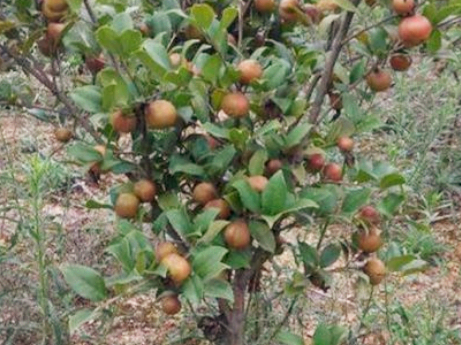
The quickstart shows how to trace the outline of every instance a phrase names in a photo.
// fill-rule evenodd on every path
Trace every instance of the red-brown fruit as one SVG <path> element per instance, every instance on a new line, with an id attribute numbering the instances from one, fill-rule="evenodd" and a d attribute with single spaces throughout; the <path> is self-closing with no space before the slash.
<path id="1" fill-rule="evenodd" d="M 217 191 L 215 187 L 212 183 L 207 182 L 203 182 L 198 184 L 194 188 L 192 196 L 193 200 L 202 205 L 205 205 L 211 201 L 216 199 L 217 195 Z"/>
<path id="2" fill-rule="evenodd" d="M 386 274 L 386 268 L 384 263 L 380 260 L 376 258 L 372 258 L 365 264 L 364 269 L 364 273 L 369 277 L 371 286 L 372 285 L 378 285 L 384 278 Z"/>
<path id="3" fill-rule="evenodd" d="M 157 245 L 155 251 L 156 261 L 160 262 L 167 256 L 172 253 L 179 254 L 179 253 L 176 247 L 173 243 L 169 242 L 162 242 Z"/>
<path id="4" fill-rule="evenodd" d="M 205 209 L 214 208 L 220 209 L 219 210 L 218 218 L 222 219 L 228 219 L 231 213 L 231 210 L 228 203 L 223 199 L 216 199 L 210 201 L 205 205 Z"/>
<path id="5" fill-rule="evenodd" d="M 174 295 L 169 295 L 162 298 L 161 301 L 162 309 L 165 314 L 170 315 L 174 315 L 180 312 L 182 306 L 176 294 L 172 294 Z"/>
<path id="6" fill-rule="evenodd" d="M 276 5 L 274 0 L 255 0 L 254 5 L 255 9 L 259 12 L 264 13 L 271 12 L 275 10 Z"/>
<path id="7" fill-rule="evenodd" d="M 59 142 L 66 143 L 72 139 L 73 135 L 72 131 L 67 128 L 61 127 L 62 128 L 57 128 L 54 133 L 56 138 Z"/>
<path id="8" fill-rule="evenodd" d="M 169 275 L 173 281 L 178 285 L 180 284 L 190 276 L 191 272 L 191 266 L 187 260 L 179 254 L 175 253 L 170 253 L 162 259 L 161 263 L 167 270 Z"/>
<path id="9" fill-rule="evenodd" d="M 370 205 L 366 205 L 361 208 L 358 213 L 358 219 L 359 219 L 368 224 L 378 224 L 380 221 L 380 214 L 376 209 L 376 208 Z"/>
<path id="10" fill-rule="evenodd" d="M 287 22 L 293 22 L 297 20 L 298 16 L 297 9 L 299 9 L 299 0 L 281 0 L 279 6 L 279 14 L 282 19 Z"/>
<path id="11" fill-rule="evenodd" d="M 385 91 L 390 87 L 392 83 L 392 79 L 391 75 L 388 71 L 380 70 L 382 69 L 378 69 L 371 71 L 366 77 L 366 81 L 371 90 L 376 92 L 380 92 Z"/>
<path id="12" fill-rule="evenodd" d="M 394 11 L 399 15 L 403 16 L 412 13 L 415 7 L 415 3 L 414 0 L 393 0 L 392 6 Z"/>
<path id="13" fill-rule="evenodd" d="M 390 57 L 390 64 L 393 70 L 398 71 L 404 71 L 408 70 L 412 63 L 412 60 L 410 56 L 405 54 L 395 54 Z"/>
<path id="14" fill-rule="evenodd" d="M 337 182 L 342 180 L 342 170 L 341 166 L 335 163 L 330 163 L 326 165 L 325 166 L 323 170 L 323 176 L 324 176 L 326 180 Z"/>
<path id="15" fill-rule="evenodd" d="M 303 9 L 304 12 L 309 18 L 313 25 L 314 24 L 318 24 L 321 20 L 322 18 L 322 14 L 317 7 L 317 6 L 310 4 L 306 4 Z"/>
<path id="16" fill-rule="evenodd" d="M 258 61 L 250 59 L 249 59 L 241 61 L 238 65 L 237 68 L 240 73 L 240 78 L 239 80 L 241 84 L 248 84 L 261 78 L 263 71 L 262 67 Z"/>
<path id="17" fill-rule="evenodd" d="M 224 237 L 225 241 L 229 247 L 235 249 L 239 250 L 244 249 L 249 245 L 251 240 L 250 236 L 250 232 L 248 226 L 246 222 L 242 220 L 237 220 L 228 225 L 224 231 Z"/>
<path id="18" fill-rule="evenodd" d="M 114 208 L 115 212 L 119 217 L 124 218 L 135 218 L 137 213 L 138 207 L 140 202 L 136 195 L 132 193 L 121 193 L 117 198 Z"/>
<path id="19" fill-rule="evenodd" d="M 155 183 L 149 180 L 145 179 L 141 179 L 134 184 L 133 190 L 135 195 L 143 202 L 149 202 L 153 201 L 156 195 L 157 189 Z"/>
<path id="20" fill-rule="evenodd" d="M 258 192 L 262 192 L 265 188 L 268 182 L 268 180 L 265 176 L 259 175 L 255 176 L 251 176 L 250 178 L 249 176 L 247 180 L 250 185 L 252 189 Z"/>
<path id="21" fill-rule="evenodd" d="M 95 74 L 102 70 L 105 66 L 105 60 L 103 54 L 98 55 L 100 56 L 90 56 L 86 57 L 85 62 L 86 67 L 87 65 L 88 70 L 94 74 Z"/>
<path id="22" fill-rule="evenodd" d="M 268 176 L 271 176 L 281 169 L 283 165 L 282 161 L 278 159 L 270 159 L 266 164 L 266 172 Z"/>
<path id="23" fill-rule="evenodd" d="M 169 127 L 173 127 L 176 123 L 178 119 L 178 115 L 175 106 L 171 102 L 164 100 L 157 100 L 149 103 L 145 110 L 146 121 L 149 127 L 156 129 L 164 129 Z"/>
<path id="24" fill-rule="evenodd" d="M 43 3 L 41 8 L 43 16 L 50 22 L 58 22 L 62 20 L 67 14 L 67 9 L 65 9 L 61 11 L 56 11 L 52 10 L 48 4 L 44 3 Z"/>
<path id="25" fill-rule="evenodd" d="M 40 53 L 47 57 L 51 57 L 53 56 L 55 52 L 55 48 L 52 41 L 49 39 L 45 37 L 44 37 L 37 41 L 37 46 Z"/>
<path id="26" fill-rule="evenodd" d="M 68 7 L 67 1 L 65 0 L 44 0 L 42 4 L 42 6 L 47 6 L 50 10 L 54 12 L 58 12 L 65 11 Z"/>
<path id="27" fill-rule="evenodd" d="M 310 155 L 308 158 L 308 167 L 313 171 L 320 171 L 325 165 L 325 159 L 323 155 L 319 153 L 317 153 Z"/>
<path id="28" fill-rule="evenodd" d="M 235 118 L 242 118 L 248 115 L 250 109 L 250 105 L 248 99 L 243 93 L 239 92 L 227 93 L 222 100 L 221 105 L 221 109 L 229 116 Z"/>
<path id="29" fill-rule="evenodd" d="M 382 240 L 379 232 L 376 228 L 372 228 L 367 231 L 364 229 L 360 230 L 357 237 L 357 244 L 359 249 L 366 253 L 371 253 L 376 252 L 380 248 L 382 244 Z"/>
<path id="30" fill-rule="evenodd" d="M 412 47 L 420 44 L 427 40 L 430 36 L 432 31 L 432 25 L 430 21 L 425 17 L 421 15 L 417 14 L 409 17 L 403 18 L 398 27 L 398 34 L 404 45 L 408 47 Z"/>
<path id="31" fill-rule="evenodd" d="M 63 32 L 66 26 L 65 24 L 61 23 L 49 23 L 47 27 L 47 32 L 46 37 L 52 40 L 55 44 L 59 42 L 61 38 Z"/>
<path id="32" fill-rule="evenodd" d="M 350 137 L 344 136 L 340 136 L 337 141 L 337 145 L 340 150 L 344 152 L 348 152 L 352 151 L 354 145 L 354 141 Z"/>
<path id="33" fill-rule="evenodd" d="M 110 122 L 114 130 L 119 133 L 129 133 L 135 130 L 136 126 L 136 117 L 132 116 L 128 116 L 123 114 L 122 110 L 118 110 L 110 114 Z"/>

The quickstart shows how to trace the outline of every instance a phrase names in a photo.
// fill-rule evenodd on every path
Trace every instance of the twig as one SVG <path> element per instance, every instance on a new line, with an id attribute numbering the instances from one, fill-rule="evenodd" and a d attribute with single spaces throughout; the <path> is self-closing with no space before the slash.
<path id="1" fill-rule="evenodd" d="M 92 22 L 95 23 L 97 22 L 97 19 L 88 1 L 89 0 L 83 0 L 85 8 L 89 15 Z"/>
<path id="2" fill-rule="evenodd" d="M 351 40 L 370 30 L 383 24 L 397 17 L 397 15 L 393 15 L 388 17 L 387 17 L 382 20 L 367 27 L 366 27 L 359 31 L 344 39 L 341 44 L 344 45 L 350 41 Z"/>

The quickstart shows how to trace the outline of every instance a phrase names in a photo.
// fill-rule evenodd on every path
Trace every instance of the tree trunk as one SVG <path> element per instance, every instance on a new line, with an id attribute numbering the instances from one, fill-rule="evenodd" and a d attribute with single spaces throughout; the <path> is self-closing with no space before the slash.
<path id="1" fill-rule="evenodd" d="M 226 345 L 244 345 L 245 319 L 245 295 L 247 288 L 248 283 L 247 274 L 246 270 L 240 270 L 235 273 L 234 284 L 234 302 L 233 307 L 228 316 L 228 324 L 229 328 L 227 334 Z"/>

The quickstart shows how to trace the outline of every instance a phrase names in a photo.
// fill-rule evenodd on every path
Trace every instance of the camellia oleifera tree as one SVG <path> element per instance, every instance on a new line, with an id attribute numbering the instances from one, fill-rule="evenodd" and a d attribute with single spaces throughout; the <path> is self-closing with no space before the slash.
<path id="1" fill-rule="evenodd" d="M 119 219 L 120 235 L 106 250 L 120 262 L 121 274 L 105 278 L 92 268 L 70 264 L 62 267 L 63 277 L 77 294 L 96 303 L 93 309 L 80 310 L 68 320 L 73 330 L 102 314 L 115 295 L 155 289 L 166 314 L 177 314 L 186 301 L 192 309 L 204 302 L 215 307 L 197 321 L 205 337 L 217 343 L 244 345 L 248 327 L 252 296 L 267 288 L 263 269 L 285 250 L 292 250 L 298 267 L 283 283 L 284 294 L 296 299 L 310 284 L 326 291 L 332 278 L 331 266 L 352 270 L 372 285 L 380 284 L 387 271 L 413 269 L 412 257 L 388 257 L 386 264 L 376 255 L 384 241 L 380 230 L 399 209 L 405 198 L 403 176 L 384 162 L 369 162 L 355 156 L 353 134 L 369 131 L 380 125 L 380 120 L 366 112 L 373 104 L 375 94 L 391 88 L 394 73 L 409 69 L 413 52 L 435 54 L 442 46 L 447 57 L 453 36 L 444 35 L 461 9 L 460 1 L 368 0 L 321 0 L 311 3 L 298 0 L 213 1 L 25 0 L 0 3 L 0 54 L 7 67 L 20 69 L 46 87 L 56 101 L 51 109 L 36 104 L 28 92 L 2 81 L 2 99 L 56 125 L 56 139 L 67 144 L 68 157 L 86 168 L 96 181 L 103 174 L 125 174 L 128 182 L 113 187 L 107 203 L 87 201 L 88 208 L 112 208 Z M 320 325 L 313 337 L 315 344 L 340 344 L 348 333 L 336 326 Z M 285 332 L 283 322 L 271 334 L 252 332 L 253 339 L 265 342 L 303 343 L 301 337 Z M 285 241 L 282 234 L 295 228 L 299 231 L 318 231 L 317 242 Z M 347 231 L 340 236 L 328 236 L 330 224 L 343 224 Z M 141 229 L 149 226 L 159 243 L 152 243 Z"/>

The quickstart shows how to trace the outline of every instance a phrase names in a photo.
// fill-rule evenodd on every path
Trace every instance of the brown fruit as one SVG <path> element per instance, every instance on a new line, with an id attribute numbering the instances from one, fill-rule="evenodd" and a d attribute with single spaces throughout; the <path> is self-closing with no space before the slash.
<path id="1" fill-rule="evenodd" d="M 59 42 L 61 38 L 63 30 L 65 29 L 66 25 L 62 23 L 49 23 L 47 29 L 47 37 L 52 40 L 55 44 Z"/>
<path id="2" fill-rule="evenodd" d="M 42 9 L 42 13 L 46 19 L 50 22 L 58 22 L 62 20 L 67 14 L 67 10 L 66 9 L 62 11 L 53 11 L 47 4 L 43 4 Z"/>
<path id="3" fill-rule="evenodd" d="M 180 67 L 183 60 L 181 54 L 177 53 L 173 53 L 169 55 L 169 59 L 171 64 L 173 68 L 178 68 Z"/>
<path id="4" fill-rule="evenodd" d="M 104 57 L 101 53 L 98 57 L 93 56 L 89 56 L 85 58 L 85 64 L 90 71 L 91 72 L 95 74 L 97 73 L 105 67 L 105 61 Z"/>
<path id="5" fill-rule="evenodd" d="M 174 315 L 180 312 L 182 306 L 176 294 L 172 294 L 164 297 L 161 300 L 161 304 L 163 312 L 168 315 Z"/>
<path id="6" fill-rule="evenodd" d="M 47 6 L 51 11 L 56 12 L 60 12 L 66 10 L 68 7 L 67 1 L 65 0 L 44 0 L 42 6 Z"/>
<path id="7" fill-rule="evenodd" d="M 171 102 L 164 100 L 157 100 L 149 103 L 145 110 L 146 120 L 149 127 L 156 129 L 162 129 L 174 126 L 177 122 L 178 116 L 175 106 Z"/>
<path id="8" fill-rule="evenodd" d="M 361 208 L 358 213 L 357 218 L 368 224 L 378 224 L 380 221 L 380 215 L 378 211 L 374 207 L 370 205 L 366 205 Z"/>
<path id="9" fill-rule="evenodd" d="M 235 118 L 242 118 L 248 115 L 250 109 L 250 105 L 248 99 L 243 93 L 239 92 L 227 93 L 222 100 L 221 105 L 221 109 L 229 116 Z"/>
<path id="10" fill-rule="evenodd" d="M 255 0 L 254 5 L 255 8 L 258 12 L 265 13 L 274 11 L 276 5 L 274 0 Z"/>
<path id="11" fill-rule="evenodd" d="M 167 256 L 172 253 L 179 254 L 177 249 L 175 245 L 173 243 L 169 242 L 163 242 L 158 244 L 155 250 L 156 261 L 160 262 Z"/>
<path id="12" fill-rule="evenodd" d="M 403 16 L 406 15 L 410 14 L 414 9 L 415 8 L 415 4 L 414 0 L 393 0 L 392 5 L 394 11 L 398 14 Z"/>
<path id="13" fill-rule="evenodd" d="M 72 139 L 73 135 L 72 131 L 66 128 L 62 127 L 61 128 L 57 128 L 54 133 L 56 138 L 59 142 L 66 143 Z"/>
<path id="14" fill-rule="evenodd" d="M 223 199 L 216 199 L 210 201 L 205 205 L 205 209 L 214 208 L 218 208 L 219 212 L 218 217 L 221 219 L 228 219 L 231 213 L 231 210 L 227 202 Z"/>
<path id="15" fill-rule="evenodd" d="M 202 182 L 195 186 L 192 196 L 193 200 L 197 202 L 202 205 L 206 205 L 209 202 L 216 199 L 217 195 L 217 193 L 216 189 L 213 184 L 212 184 L 208 182 Z"/>
<path id="16" fill-rule="evenodd" d="M 366 77 L 366 81 L 371 90 L 377 92 L 381 92 L 386 90 L 391 86 L 392 82 L 392 78 L 390 73 L 386 71 L 379 69 L 378 69 L 371 71 Z"/>
<path id="17" fill-rule="evenodd" d="M 310 155 L 308 158 L 308 167 L 313 171 L 320 171 L 325 165 L 325 159 L 323 155 L 319 153 L 317 153 Z"/>
<path id="18" fill-rule="evenodd" d="M 279 14 L 282 19 L 287 22 L 292 22 L 297 21 L 298 17 L 297 8 L 299 11 L 299 0 L 281 0 L 279 6 Z"/>
<path id="19" fill-rule="evenodd" d="M 340 94 L 337 92 L 332 92 L 328 93 L 330 101 L 331 107 L 335 110 L 341 110 L 343 107 L 342 99 Z"/>
<path id="20" fill-rule="evenodd" d="M 328 163 L 323 169 L 323 176 L 324 176 L 326 180 L 337 182 L 342 180 L 342 170 L 341 166 L 335 163 Z"/>
<path id="21" fill-rule="evenodd" d="M 281 169 L 283 165 L 282 161 L 278 159 L 270 159 L 266 164 L 266 172 L 268 176 L 271 176 Z"/>
<path id="22" fill-rule="evenodd" d="M 249 59 L 241 61 L 238 65 L 237 68 L 240 73 L 240 78 L 239 80 L 241 84 L 248 84 L 261 78 L 263 71 L 262 67 L 258 61 L 250 59 Z"/>
<path id="23" fill-rule="evenodd" d="M 372 285 L 377 285 L 384 279 L 386 272 L 386 268 L 383 262 L 380 260 L 376 258 L 372 258 L 365 264 L 364 269 L 364 273 L 369 277 L 371 286 Z"/>
<path id="24" fill-rule="evenodd" d="M 430 21 L 425 17 L 421 15 L 417 14 L 416 15 L 404 18 L 400 23 L 398 27 L 398 34 L 404 45 L 408 47 L 412 47 L 420 44 L 427 40 L 430 36 L 432 31 L 432 25 Z"/>
<path id="25" fill-rule="evenodd" d="M 380 248 L 382 244 L 382 240 L 379 232 L 376 228 L 372 228 L 367 231 L 363 229 L 359 231 L 357 239 L 358 248 L 366 253 L 371 253 L 375 252 Z"/>
<path id="26" fill-rule="evenodd" d="M 119 217 L 124 218 L 135 218 L 137 213 L 138 207 L 140 202 L 136 195 L 132 193 L 121 193 L 117 198 L 114 208 L 115 212 Z"/>
<path id="27" fill-rule="evenodd" d="M 136 117 L 132 116 L 127 116 L 123 114 L 122 110 L 118 110 L 110 114 L 110 122 L 114 130 L 119 133 L 129 133 L 135 130 L 136 126 Z"/>
<path id="28" fill-rule="evenodd" d="M 237 220 L 228 225 L 224 231 L 224 237 L 225 241 L 229 247 L 235 249 L 239 250 L 244 249 L 249 245 L 251 240 L 250 237 L 250 232 L 248 226 L 246 222 L 242 220 Z"/>
<path id="29" fill-rule="evenodd" d="M 185 258 L 180 255 L 176 253 L 170 253 L 162 259 L 161 264 L 166 267 L 167 271 L 168 271 L 169 275 L 174 282 L 179 285 L 190 276 L 191 272 L 191 267 L 189 263 Z"/>
<path id="30" fill-rule="evenodd" d="M 247 180 L 250 185 L 252 189 L 258 192 L 262 192 L 265 188 L 268 182 L 268 180 L 265 176 L 259 175 L 255 176 L 252 176 L 247 178 Z"/>
<path id="31" fill-rule="evenodd" d="M 354 140 L 349 137 L 345 136 L 341 136 L 343 137 L 339 137 L 337 141 L 337 145 L 340 150 L 344 152 L 348 152 L 352 151 L 354 144 Z"/>
<path id="32" fill-rule="evenodd" d="M 404 71 L 408 70 L 412 63 L 412 60 L 410 56 L 405 54 L 395 54 L 390 57 L 390 64 L 394 71 Z"/>
<path id="33" fill-rule="evenodd" d="M 157 188 L 156 187 L 155 183 L 149 180 L 145 179 L 141 179 L 134 184 L 133 190 L 135 195 L 143 202 L 149 202 L 153 201 L 156 195 Z"/>

